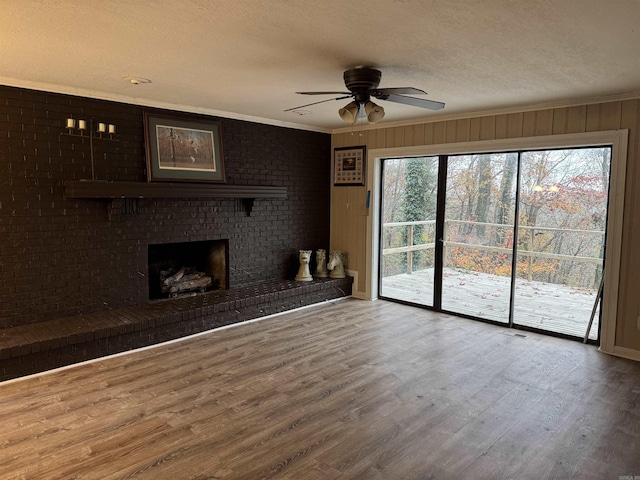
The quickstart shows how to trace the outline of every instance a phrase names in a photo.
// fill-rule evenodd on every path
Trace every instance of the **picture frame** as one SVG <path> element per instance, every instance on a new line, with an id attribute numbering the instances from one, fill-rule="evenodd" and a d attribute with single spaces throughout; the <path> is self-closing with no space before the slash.
<path id="1" fill-rule="evenodd" d="M 221 136 L 221 127 L 219 122 L 209 122 L 184 116 L 172 116 L 158 115 L 145 112 L 144 117 L 147 175 L 148 181 L 193 182 L 222 183 L 226 182 Z"/>
<path id="2" fill-rule="evenodd" d="M 334 148 L 334 186 L 364 186 L 366 179 L 366 146 L 357 146 L 353 147 Z"/>

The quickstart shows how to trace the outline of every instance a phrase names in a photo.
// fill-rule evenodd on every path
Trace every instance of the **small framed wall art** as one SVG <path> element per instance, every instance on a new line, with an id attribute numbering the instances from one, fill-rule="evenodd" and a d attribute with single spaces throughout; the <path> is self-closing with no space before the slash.
<path id="1" fill-rule="evenodd" d="M 366 146 L 358 146 L 354 147 L 346 147 L 334 149 L 334 186 L 364 186 L 366 178 L 365 161 L 366 163 Z"/>
<path id="2" fill-rule="evenodd" d="M 188 117 L 177 117 L 157 115 L 144 113 L 148 181 L 176 181 L 225 183 L 225 175 L 222 148 L 220 124 L 216 122 L 208 122 Z"/>

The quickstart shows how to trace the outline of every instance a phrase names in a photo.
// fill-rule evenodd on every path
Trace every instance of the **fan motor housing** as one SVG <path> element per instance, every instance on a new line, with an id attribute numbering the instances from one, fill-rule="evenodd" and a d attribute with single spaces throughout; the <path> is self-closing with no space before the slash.
<path id="1" fill-rule="evenodd" d="M 345 71 L 343 76 L 346 87 L 355 95 L 355 100 L 358 102 L 366 102 L 369 98 L 369 90 L 377 88 L 380 82 L 382 74 L 379 70 L 368 67 L 356 67 L 356 68 Z"/>

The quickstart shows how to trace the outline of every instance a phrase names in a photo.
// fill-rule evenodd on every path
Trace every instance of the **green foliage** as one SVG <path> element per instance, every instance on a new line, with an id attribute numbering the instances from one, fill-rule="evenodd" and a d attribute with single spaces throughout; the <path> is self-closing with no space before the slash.
<path id="1" fill-rule="evenodd" d="M 435 218 L 437 182 L 437 173 L 433 167 L 433 158 L 413 158 L 407 160 L 406 175 L 406 185 L 404 193 L 404 221 L 415 221 Z"/>
<path id="2" fill-rule="evenodd" d="M 434 158 L 412 158 L 407 160 L 403 208 L 404 221 L 417 221 L 435 219 L 437 185 L 437 171 L 434 167 Z M 414 225 L 412 238 L 410 244 L 415 245 L 423 244 L 425 236 L 424 225 Z M 416 266 L 423 263 L 424 252 L 419 251 L 413 253 L 413 262 Z M 405 245 L 409 245 L 408 238 L 408 228 L 405 232 Z"/>

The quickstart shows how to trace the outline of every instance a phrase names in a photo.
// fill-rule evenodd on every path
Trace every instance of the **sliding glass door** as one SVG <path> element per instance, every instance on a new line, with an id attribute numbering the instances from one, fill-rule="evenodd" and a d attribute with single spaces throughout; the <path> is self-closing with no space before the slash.
<path id="1" fill-rule="evenodd" d="M 383 163 L 383 217 L 381 237 L 382 252 L 380 293 L 383 297 L 426 306 L 434 306 L 436 228 L 436 209 L 438 193 L 438 157 L 420 157 L 416 158 L 386 159 Z"/>
<path id="2" fill-rule="evenodd" d="M 602 279 L 611 151 L 610 147 L 595 147 L 387 159 L 383 161 L 381 252 L 380 297 L 419 305 L 472 318 L 576 337 L 584 337 Z M 590 338 L 597 339 L 597 312 Z"/>
<path id="3" fill-rule="evenodd" d="M 517 153 L 487 154 L 449 156 L 447 162 L 446 191 L 443 238 L 442 310 L 508 324 L 509 320 L 516 195 Z"/>
<path id="4" fill-rule="evenodd" d="M 519 197 L 517 273 L 515 280 L 513 322 L 517 325 L 575 336 L 584 336 L 602 278 L 603 268 L 611 151 L 609 147 L 523 152 L 521 158 L 520 193 Z M 589 338 L 597 339 L 597 315 Z"/>

